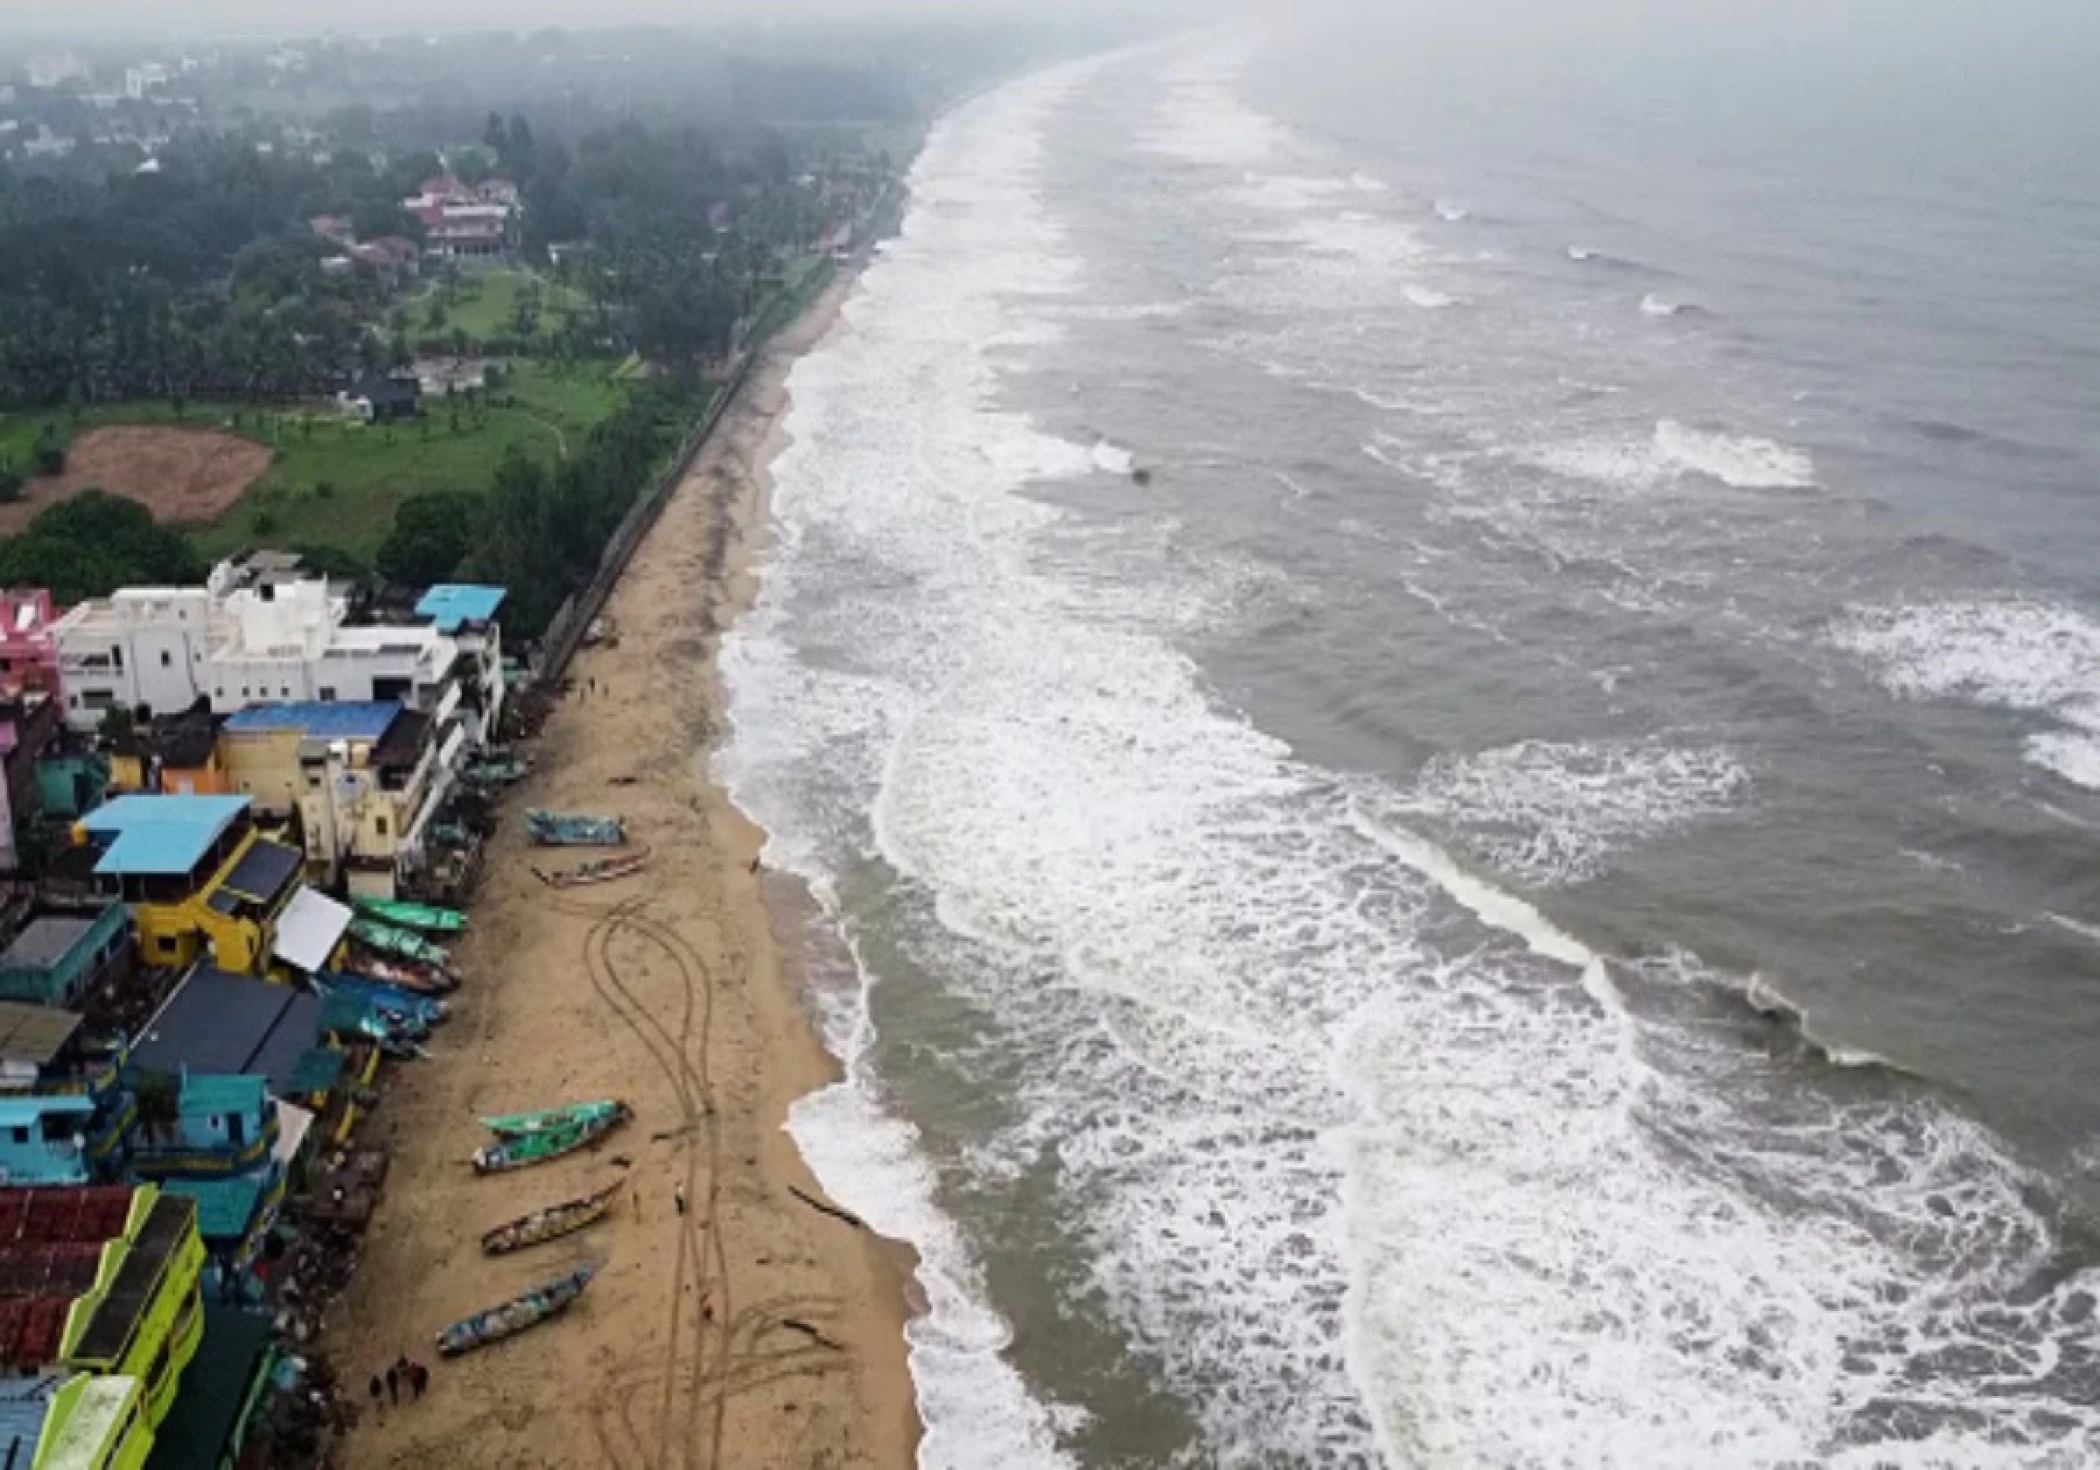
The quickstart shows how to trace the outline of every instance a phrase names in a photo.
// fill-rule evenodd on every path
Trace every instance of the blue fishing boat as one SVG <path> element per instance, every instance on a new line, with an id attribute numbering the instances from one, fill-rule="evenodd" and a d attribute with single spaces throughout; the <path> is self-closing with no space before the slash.
<path id="1" fill-rule="evenodd" d="M 581 1295 L 599 1268 L 588 1262 L 566 1274 L 534 1288 L 509 1301 L 459 1321 L 437 1334 L 436 1344 L 440 1354 L 449 1358 L 504 1340 L 565 1312 Z"/>
<path id="2" fill-rule="evenodd" d="M 532 808 L 526 813 L 529 835 L 534 843 L 549 846 L 621 846 L 626 840 L 624 818 L 556 813 Z"/>

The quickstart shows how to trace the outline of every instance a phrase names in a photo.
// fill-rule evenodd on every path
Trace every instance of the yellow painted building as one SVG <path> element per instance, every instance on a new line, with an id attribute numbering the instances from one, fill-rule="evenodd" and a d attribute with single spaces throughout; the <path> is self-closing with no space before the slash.
<path id="1" fill-rule="evenodd" d="M 133 1377 L 81 1374 L 70 1379 L 54 1394 L 33 1462 L 33 1470 L 144 1470 L 155 1440 L 147 1412 L 147 1399 L 140 1382 Z"/>
<path id="2" fill-rule="evenodd" d="M 458 720 L 438 721 L 397 703 L 309 703 L 250 707 L 228 718 L 219 734 L 219 758 L 231 790 L 251 798 L 259 815 L 299 818 L 309 878 L 327 886 L 343 878 L 353 895 L 392 898 L 402 860 L 413 853 L 424 814 L 438 801 L 467 740 Z"/>
<path id="3" fill-rule="evenodd" d="M 74 1301 L 68 1313 L 61 1348 L 62 1362 L 77 1372 L 138 1379 L 146 1427 L 158 1427 L 175 1400 L 183 1370 L 195 1355 L 204 1328 L 199 1282 L 207 1255 L 197 1228 L 195 1201 L 148 1185 L 135 1191 L 123 1236 L 106 1243 L 94 1287 Z"/>
<path id="4" fill-rule="evenodd" d="M 264 838 L 252 825 L 246 796 L 120 796 L 82 818 L 75 838 L 101 850 L 94 876 L 130 907 L 140 956 L 149 965 L 186 969 L 209 950 L 219 969 L 261 975 L 269 969 L 278 919 L 298 888 L 302 857 L 297 850 Z"/>
<path id="5" fill-rule="evenodd" d="M 209 714 L 194 713 L 156 719 L 146 729 L 116 742 L 110 754 L 110 790 L 121 792 L 178 795 L 223 795 L 233 790 L 218 747 L 216 726 Z"/>

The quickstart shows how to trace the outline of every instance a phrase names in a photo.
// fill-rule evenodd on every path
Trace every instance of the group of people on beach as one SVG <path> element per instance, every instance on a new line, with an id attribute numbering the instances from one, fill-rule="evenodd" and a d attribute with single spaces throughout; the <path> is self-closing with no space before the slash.
<path id="1" fill-rule="evenodd" d="M 410 1359 L 404 1353 L 381 1374 L 374 1374 L 370 1381 L 369 1390 L 376 1414 L 389 1405 L 398 1406 L 404 1390 L 415 1400 L 419 1400 L 427 1389 L 430 1377 L 429 1368 L 419 1361 Z"/>

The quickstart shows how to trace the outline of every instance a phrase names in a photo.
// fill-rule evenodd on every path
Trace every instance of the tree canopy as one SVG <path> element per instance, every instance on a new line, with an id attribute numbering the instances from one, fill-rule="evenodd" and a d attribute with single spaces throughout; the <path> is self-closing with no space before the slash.
<path id="1" fill-rule="evenodd" d="M 144 506 L 127 498 L 92 489 L 43 509 L 21 535 L 0 541 L 0 585 L 45 585 L 60 604 L 105 596 L 123 586 L 179 585 L 203 581 L 207 568 L 182 536 L 158 524 Z"/>

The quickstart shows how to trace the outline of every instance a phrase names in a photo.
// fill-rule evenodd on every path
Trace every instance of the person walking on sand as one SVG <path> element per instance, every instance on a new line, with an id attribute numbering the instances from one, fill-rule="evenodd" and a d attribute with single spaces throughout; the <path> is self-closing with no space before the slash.
<path id="1" fill-rule="evenodd" d="M 423 1396 L 429 1380 L 429 1369 L 418 1360 L 411 1360 L 409 1370 L 413 1399 L 418 1400 Z"/>
<path id="2" fill-rule="evenodd" d="M 391 1405 L 398 1406 L 398 1396 L 400 1385 L 400 1376 L 398 1368 L 390 1365 L 385 1372 L 385 1382 L 388 1399 Z"/>
<path id="3" fill-rule="evenodd" d="M 631 1186 L 631 1193 L 634 1215 L 638 1222 L 643 1218 L 643 1213 L 638 1184 Z"/>
<path id="4" fill-rule="evenodd" d="M 370 1380 L 369 1391 L 374 1406 L 375 1416 L 383 1418 L 384 1399 L 385 1389 L 381 1376 L 374 1374 Z"/>
<path id="5" fill-rule="evenodd" d="M 684 1181 L 679 1181 L 676 1186 L 674 1192 L 674 1199 L 676 1212 L 681 1218 L 687 1214 L 687 1196 Z"/>

